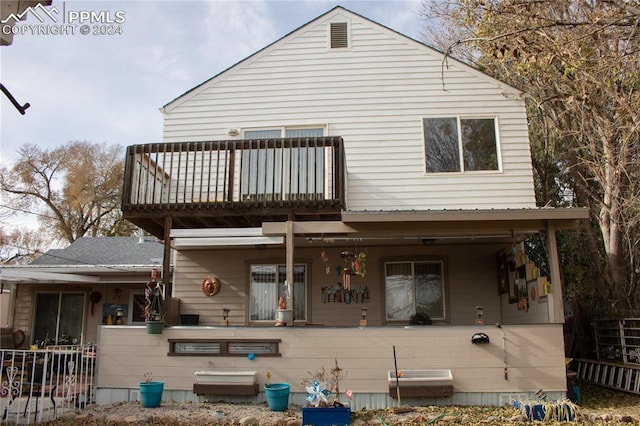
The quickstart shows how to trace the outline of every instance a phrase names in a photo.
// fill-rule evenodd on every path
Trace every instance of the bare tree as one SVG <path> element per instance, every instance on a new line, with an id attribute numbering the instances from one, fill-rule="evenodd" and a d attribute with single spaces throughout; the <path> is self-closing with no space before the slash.
<path id="1" fill-rule="evenodd" d="M 105 236 L 132 235 L 135 227 L 123 220 L 120 208 L 124 163 L 121 147 L 83 142 L 71 142 L 61 147 L 51 150 L 45 150 L 33 145 L 25 145 L 19 149 L 19 161 L 10 169 L 4 168 L 0 169 L 0 189 L 7 197 L 6 205 L 13 209 L 37 211 L 41 212 L 38 219 L 43 228 L 53 237 L 70 243 L 83 236 Z"/>
<path id="2" fill-rule="evenodd" d="M 590 207 L 593 222 L 583 224 L 586 249 L 591 259 L 595 289 L 599 299 L 606 301 L 609 312 L 636 312 L 639 307 L 638 288 L 640 281 L 640 228 L 639 223 L 640 169 L 640 6 L 632 0 L 571 0 L 459 0 L 450 2 L 424 1 L 424 13 L 432 18 L 438 17 L 458 39 L 450 39 L 446 51 L 474 64 L 484 71 L 523 90 L 526 94 L 531 128 L 532 149 L 541 205 L 578 204 Z"/>

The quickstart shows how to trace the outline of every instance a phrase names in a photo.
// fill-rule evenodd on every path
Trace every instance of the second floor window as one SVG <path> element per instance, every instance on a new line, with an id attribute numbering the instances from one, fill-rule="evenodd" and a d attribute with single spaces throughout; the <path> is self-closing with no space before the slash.
<path id="1" fill-rule="evenodd" d="M 423 118 L 423 126 L 425 143 L 426 169 L 427 173 L 450 172 L 490 171 L 499 169 L 496 124 L 495 118 L 471 118 L 451 117 Z"/>

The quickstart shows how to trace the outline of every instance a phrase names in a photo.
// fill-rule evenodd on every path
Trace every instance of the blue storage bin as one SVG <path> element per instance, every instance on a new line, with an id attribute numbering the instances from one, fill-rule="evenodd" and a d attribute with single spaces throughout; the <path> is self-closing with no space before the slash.
<path id="1" fill-rule="evenodd" d="M 350 425 L 350 416 L 351 412 L 349 407 L 302 407 L 302 425 L 304 426 L 308 425 L 321 426 L 337 426 Z"/>

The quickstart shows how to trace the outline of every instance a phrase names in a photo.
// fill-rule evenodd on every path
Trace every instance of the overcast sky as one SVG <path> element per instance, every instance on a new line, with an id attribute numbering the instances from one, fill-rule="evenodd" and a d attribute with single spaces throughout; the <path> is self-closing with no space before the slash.
<path id="1" fill-rule="evenodd" d="M 55 1 L 46 9 L 56 22 L 40 10 L 39 19 L 32 13 L 14 27 L 15 36 L 12 45 L 0 47 L 0 80 L 20 104 L 30 103 L 25 115 L 21 115 L 4 95 L 0 95 L 0 166 L 9 166 L 17 159 L 17 148 L 24 144 L 34 144 L 46 148 L 60 147 L 69 141 L 84 140 L 94 143 L 127 145 L 162 141 L 162 119 L 159 108 L 185 92 L 301 26 L 339 5 L 413 38 L 419 39 L 424 22 L 420 16 L 421 0 L 393 1 L 258 0 L 164 1 Z M 37 34 L 42 28 L 63 34 Z M 77 22 L 82 12 L 90 17 L 83 22 Z M 82 25 L 88 25 L 89 34 L 82 34 Z M 93 34 L 104 30 L 121 34 Z M 102 26 L 98 19 L 108 22 Z"/>
<path id="2" fill-rule="evenodd" d="M 91 32 L 101 30 L 101 26 L 88 21 L 90 34 L 80 34 L 80 23 L 74 22 L 75 34 L 47 35 L 31 35 L 29 28 L 14 36 L 13 45 L 0 47 L 0 80 L 21 104 L 30 103 L 25 115 L 21 115 L 4 95 L 0 101 L 1 129 L 0 164 L 4 166 L 15 160 L 17 147 L 26 143 L 52 148 L 73 140 L 86 140 L 91 142 L 126 145 L 161 141 L 162 119 L 159 108 L 181 94 L 334 7 L 339 5 L 414 38 L 418 38 L 421 31 L 420 0 L 406 1 L 278 1 L 274 0 L 256 1 L 54 1 L 48 10 L 54 7 L 68 18 L 71 12 L 109 12 L 108 19 L 125 21 L 120 24 L 122 34 L 98 35 Z M 31 14 L 17 26 L 44 25 Z M 45 26 L 51 27 L 51 20 L 41 13 Z"/>

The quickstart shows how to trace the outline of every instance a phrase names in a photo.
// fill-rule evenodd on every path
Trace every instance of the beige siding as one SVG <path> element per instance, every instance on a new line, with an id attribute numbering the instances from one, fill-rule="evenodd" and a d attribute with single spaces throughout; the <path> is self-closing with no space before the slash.
<path id="1" fill-rule="evenodd" d="M 368 249 L 366 277 L 352 276 L 351 287 L 365 286 L 369 288 L 368 319 L 370 325 L 385 325 L 384 275 L 383 266 L 385 261 L 443 259 L 445 270 L 447 324 L 466 325 L 475 323 L 476 306 L 484 306 L 486 325 L 501 322 L 507 324 L 536 324 L 549 322 L 547 301 L 544 297 L 529 301 L 529 311 L 518 310 L 516 303 L 509 303 L 506 295 L 498 296 L 495 260 L 496 254 L 503 246 L 494 244 L 415 246 L 390 246 L 354 247 L 352 243 L 325 248 L 321 242 L 298 242 L 295 253 L 295 262 L 308 265 L 307 301 L 307 324 L 330 326 L 356 326 L 360 319 L 360 303 L 322 303 L 321 287 L 336 285 L 341 279 L 336 274 L 335 267 L 343 264 L 339 254 L 343 250 Z M 200 325 L 220 325 L 222 318 L 222 308 L 231 308 L 229 320 L 232 325 L 249 325 L 249 266 L 253 263 L 285 264 L 285 251 L 283 247 L 271 247 L 260 251 L 246 249 L 184 250 L 176 256 L 176 267 L 174 297 L 180 299 L 180 313 L 185 314 L 200 314 Z M 208 276 L 217 276 L 222 282 L 220 293 L 211 297 L 204 296 L 200 284 Z M 329 258 L 329 274 L 325 273 L 326 266 L 319 255 L 324 250 Z"/>
<path id="2" fill-rule="evenodd" d="M 402 209 L 518 208 L 535 206 L 533 183 L 524 104 L 518 93 L 480 73 L 451 60 L 443 67 L 442 56 L 431 49 L 354 15 L 338 10 L 290 35 L 165 107 L 164 140 L 170 142 L 228 139 L 227 130 L 231 128 L 250 128 L 327 123 L 329 135 L 344 136 L 348 171 L 348 210 Z M 494 117 L 498 118 L 502 171 L 456 174 L 426 174 L 422 130 L 422 118 L 452 115 Z M 352 47 L 334 51 L 327 49 L 327 26 L 330 20 L 350 20 Z"/>
<path id="3" fill-rule="evenodd" d="M 267 369 L 273 373 L 272 382 L 289 382 L 293 392 L 305 392 L 302 382 L 309 374 L 323 367 L 331 368 L 336 357 L 347 375 L 340 386 L 342 390 L 350 389 L 355 393 L 388 393 L 387 371 L 394 369 L 393 349 L 395 345 L 398 370 L 425 369 L 451 369 L 453 374 L 455 392 L 496 392 L 500 393 L 531 392 L 542 389 L 548 392 L 565 391 L 565 375 L 562 325 L 534 325 L 530 326 L 505 326 L 508 373 L 508 381 L 503 376 L 503 343 L 501 331 L 494 326 L 451 326 L 315 328 L 283 327 L 254 328 L 248 327 L 174 327 L 165 329 L 162 335 L 148 335 L 143 327 L 128 327 L 104 326 L 99 329 L 99 362 L 97 380 L 98 388 L 137 388 L 145 372 L 150 371 L 156 380 L 165 381 L 165 390 L 190 390 L 195 382 L 194 372 L 205 369 L 221 371 L 257 371 L 260 385 L 264 385 Z M 281 357 L 257 357 L 252 361 L 245 357 L 167 356 L 169 338 L 281 339 Z M 492 342 L 484 345 L 472 345 L 471 336 L 477 332 L 486 332 Z"/>

